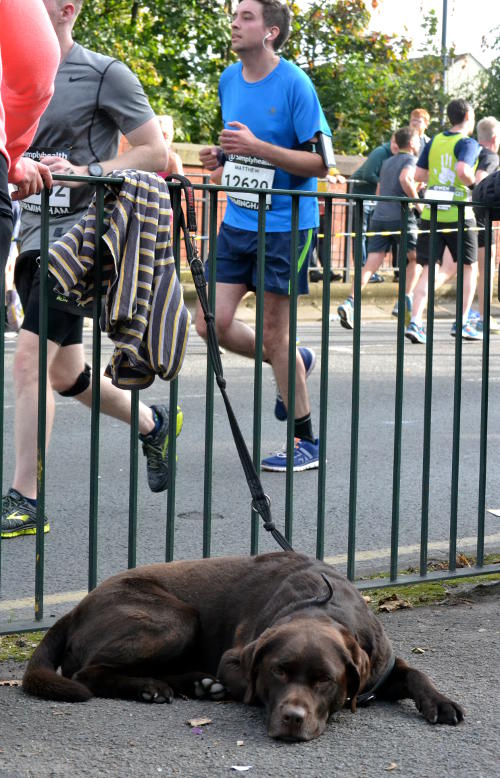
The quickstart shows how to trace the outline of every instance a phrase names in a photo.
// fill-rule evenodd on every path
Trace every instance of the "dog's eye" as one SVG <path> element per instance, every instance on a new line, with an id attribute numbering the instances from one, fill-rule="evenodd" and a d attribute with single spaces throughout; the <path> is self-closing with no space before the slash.
<path id="1" fill-rule="evenodd" d="M 315 679 L 315 684 L 316 686 L 320 686 L 333 683 L 332 682 L 332 678 L 328 676 L 320 676 Z"/>
<path id="2" fill-rule="evenodd" d="M 277 678 L 282 679 L 286 678 L 286 672 L 284 668 L 278 665 L 276 665 L 272 667 L 272 672 Z"/>

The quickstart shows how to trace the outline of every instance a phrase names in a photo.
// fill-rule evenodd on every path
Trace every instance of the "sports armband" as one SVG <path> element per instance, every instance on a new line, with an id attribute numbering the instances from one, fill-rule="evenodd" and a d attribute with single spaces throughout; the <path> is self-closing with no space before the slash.
<path id="1" fill-rule="evenodd" d="M 333 148 L 331 136 L 325 134 L 320 132 L 316 133 L 317 140 L 313 141 L 309 141 L 299 146 L 300 150 L 307 151 L 311 153 L 318 153 L 321 157 L 324 163 L 327 168 L 335 167 L 336 163 Z"/>

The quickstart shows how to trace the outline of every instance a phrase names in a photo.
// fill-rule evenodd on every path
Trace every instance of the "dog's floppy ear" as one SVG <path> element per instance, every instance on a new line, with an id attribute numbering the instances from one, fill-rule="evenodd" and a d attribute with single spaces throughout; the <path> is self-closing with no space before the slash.
<path id="1" fill-rule="evenodd" d="M 360 684 L 360 676 L 356 667 L 353 662 L 349 661 L 346 664 L 347 695 L 347 697 L 350 701 L 350 708 L 352 713 L 356 713 L 356 702 Z"/>
<path id="2" fill-rule="evenodd" d="M 255 704 L 257 701 L 256 684 L 259 666 L 266 649 L 270 636 L 274 630 L 268 628 L 255 640 L 250 643 L 241 651 L 240 660 L 241 671 L 247 682 L 247 686 L 243 702 L 246 704 Z"/>
<path id="3" fill-rule="evenodd" d="M 346 667 L 347 689 L 347 695 L 351 700 L 351 711 L 355 713 L 356 707 L 356 699 L 358 692 L 369 676 L 370 670 L 370 661 L 368 655 L 360 646 L 355 636 L 347 630 L 343 629 L 342 634 L 346 647 L 351 657 L 352 661 L 347 663 Z"/>

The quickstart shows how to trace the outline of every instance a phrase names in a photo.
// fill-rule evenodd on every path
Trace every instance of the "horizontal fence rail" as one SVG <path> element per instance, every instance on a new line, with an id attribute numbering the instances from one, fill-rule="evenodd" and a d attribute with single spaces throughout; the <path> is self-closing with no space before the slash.
<path id="1" fill-rule="evenodd" d="M 296 474 L 289 465 L 283 477 L 263 474 L 276 524 L 295 547 L 339 565 L 363 589 L 381 586 L 381 579 L 358 577 L 364 561 L 374 557 L 367 545 L 367 530 L 382 539 L 386 562 L 375 571 L 389 576 L 382 582 L 389 585 L 456 578 L 499 571 L 486 554 L 498 548 L 500 537 L 486 521 L 488 493 L 495 499 L 488 466 L 488 432 L 491 389 L 497 413 L 497 369 L 492 383 L 490 359 L 490 318 L 491 252 L 496 230 L 485 207 L 484 338 L 473 354 L 464 354 L 462 331 L 465 214 L 460 202 L 454 347 L 445 353 L 436 332 L 435 263 L 430 262 L 425 348 L 420 351 L 420 385 L 411 378 L 416 363 L 404 335 L 406 262 L 399 262 L 397 324 L 387 341 L 395 353 L 367 369 L 378 345 L 366 335 L 361 288 L 363 201 L 394 200 L 401 204 L 400 256 L 406 257 L 411 200 L 323 191 L 320 248 L 324 268 L 340 268 L 344 282 L 354 273 L 354 322 L 351 340 L 341 341 L 332 324 L 332 288 L 328 282 L 322 285 L 319 313 L 307 332 L 317 340 L 320 368 L 315 379 L 315 413 L 320 445 L 319 470 Z M 192 330 L 184 371 L 167 386 L 158 377 L 148 397 L 175 407 L 191 408 L 194 428 L 176 438 L 176 413 L 170 413 L 168 442 L 169 478 L 168 491 L 152 496 L 145 485 L 138 435 L 141 393 L 133 390 L 129 442 L 113 455 L 109 446 L 110 428 L 100 411 L 100 380 L 94 380 L 87 450 L 69 450 L 71 483 L 61 483 L 46 464 L 47 380 L 39 380 L 37 444 L 37 535 L 0 542 L 0 632 L 13 632 L 44 628 L 111 573 L 120 570 L 115 544 L 124 554 L 122 567 L 193 555 L 193 549 L 203 556 L 275 550 L 260 528 L 216 389 L 213 371 L 204 345 Z M 248 369 L 229 353 L 223 355 L 228 391 L 247 439 L 255 467 L 259 471 L 264 441 L 269 442 L 269 369 L 263 361 L 263 348 L 266 191 L 249 189 L 260 197 L 255 302 L 255 363 Z M 216 267 L 216 240 L 226 197 L 241 190 L 210 185 L 206 177 L 195 185 L 200 253 L 214 278 Z M 4 339 L 5 319 L 0 324 L 1 459 L 4 488 L 11 476 L 13 443 L 13 388 L 9 376 L 14 351 Z M 49 193 L 42 192 L 39 376 L 47 376 Z M 291 262 L 289 332 L 289 406 L 294 407 L 297 334 L 303 329 L 297 295 L 297 262 Z M 382 465 L 378 440 L 370 433 L 376 422 L 377 374 L 382 369 L 389 376 L 391 408 L 383 410 L 391 421 Z M 92 349 L 92 376 L 100 376 L 107 347 L 100 330 L 101 299 L 95 296 L 91 326 L 86 335 Z M 178 274 L 186 261 L 179 220 L 183 206 L 180 188 L 172 185 L 174 255 Z M 98 235 L 104 234 L 104 187 L 120 187 L 120 178 L 89 179 L 96 188 Z M 436 397 L 449 396 L 450 422 L 442 440 L 433 433 Z M 292 256 L 298 257 L 299 194 L 285 190 L 270 190 L 272 194 L 292 197 Z M 410 466 L 405 455 L 409 437 L 404 425 L 410 407 L 413 434 L 422 442 L 419 459 Z M 430 206 L 431 251 L 436 248 L 439 230 L 438 207 L 448 201 L 422 201 Z M 383 470 L 383 509 L 370 500 L 374 471 Z M 127 516 L 121 537 L 108 533 L 116 503 Z M 449 505 L 432 503 L 438 469 L 449 493 Z M 467 471 L 466 517 L 459 511 L 464 494 L 464 469 L 473 460 L 478 474 L 475 488 Z M 474 429 L 463 412 L 466 382 L 472 376 L 478 389 L 472 400 L 467 392 L 467 413 L 478 420 Z M 449 514 L 447 537 L 437 537 L 433 522 L 438 511 Z M 475 561 L 459 569 L 457 561 L 464 543 L 475 546 Z M 47 504 L 61 511 L 48 536 L 42 533 Z M 288 462 L 292 458 L 294 443 L 293 414 L 288 414 L 285 437 Z M 68 491 L 74 493 L 76 513 L 87 515 L 86 542 L 80 524 L 73 523 Z M 127 472 L 126 487 L 110 491 L 120 471 Z M 61 399 L 61 406 L 76 418 L 78 403 Z M 446 558 L 436 570 L 432 554 L 446 547 Z M 72 548 L 67 523 L 79 534 L 81 546 Z M 343 434 L 342 477 L 338 480 L 340 428 Z M 105 243 L 97 240 L 97 275 L 101 266 Z M 364 518 L 360 536 L 360 511 L 373 517 L 372 531 Z M 210 308 L 215 310 L 217 288 L 209 286 Z M 77 421 L 65 430 L 81 440 Z M 183 437 L 189 436 L 189 450 L 183 450 Z M 412 560 L 411 569 L 403 567 L 409 553 Z M 201 522 L 187 526 L 195 515 Z"/>

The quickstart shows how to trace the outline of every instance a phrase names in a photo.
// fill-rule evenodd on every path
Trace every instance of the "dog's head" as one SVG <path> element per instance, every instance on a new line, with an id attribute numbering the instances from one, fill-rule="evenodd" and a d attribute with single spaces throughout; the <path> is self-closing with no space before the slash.
<path id="1" fill-rule="evenodd" d="M 298 613 L 295 617 L 268 629 L 256 640 L 246 646 L 241 655 L 241 669 L 247 680 L 246 703 L 261 702 L 266 708 L 268 733 L 271 737 L 292 741 L 306 741 L 317 737 L 322 733 L 331 714 L 341 709 L 349 698 L 354 711 L 357 693 L 369 674 L 369 659 L 352 635 L 343 628 L 337 627 L 326 617 L 314 618 Z"/>

